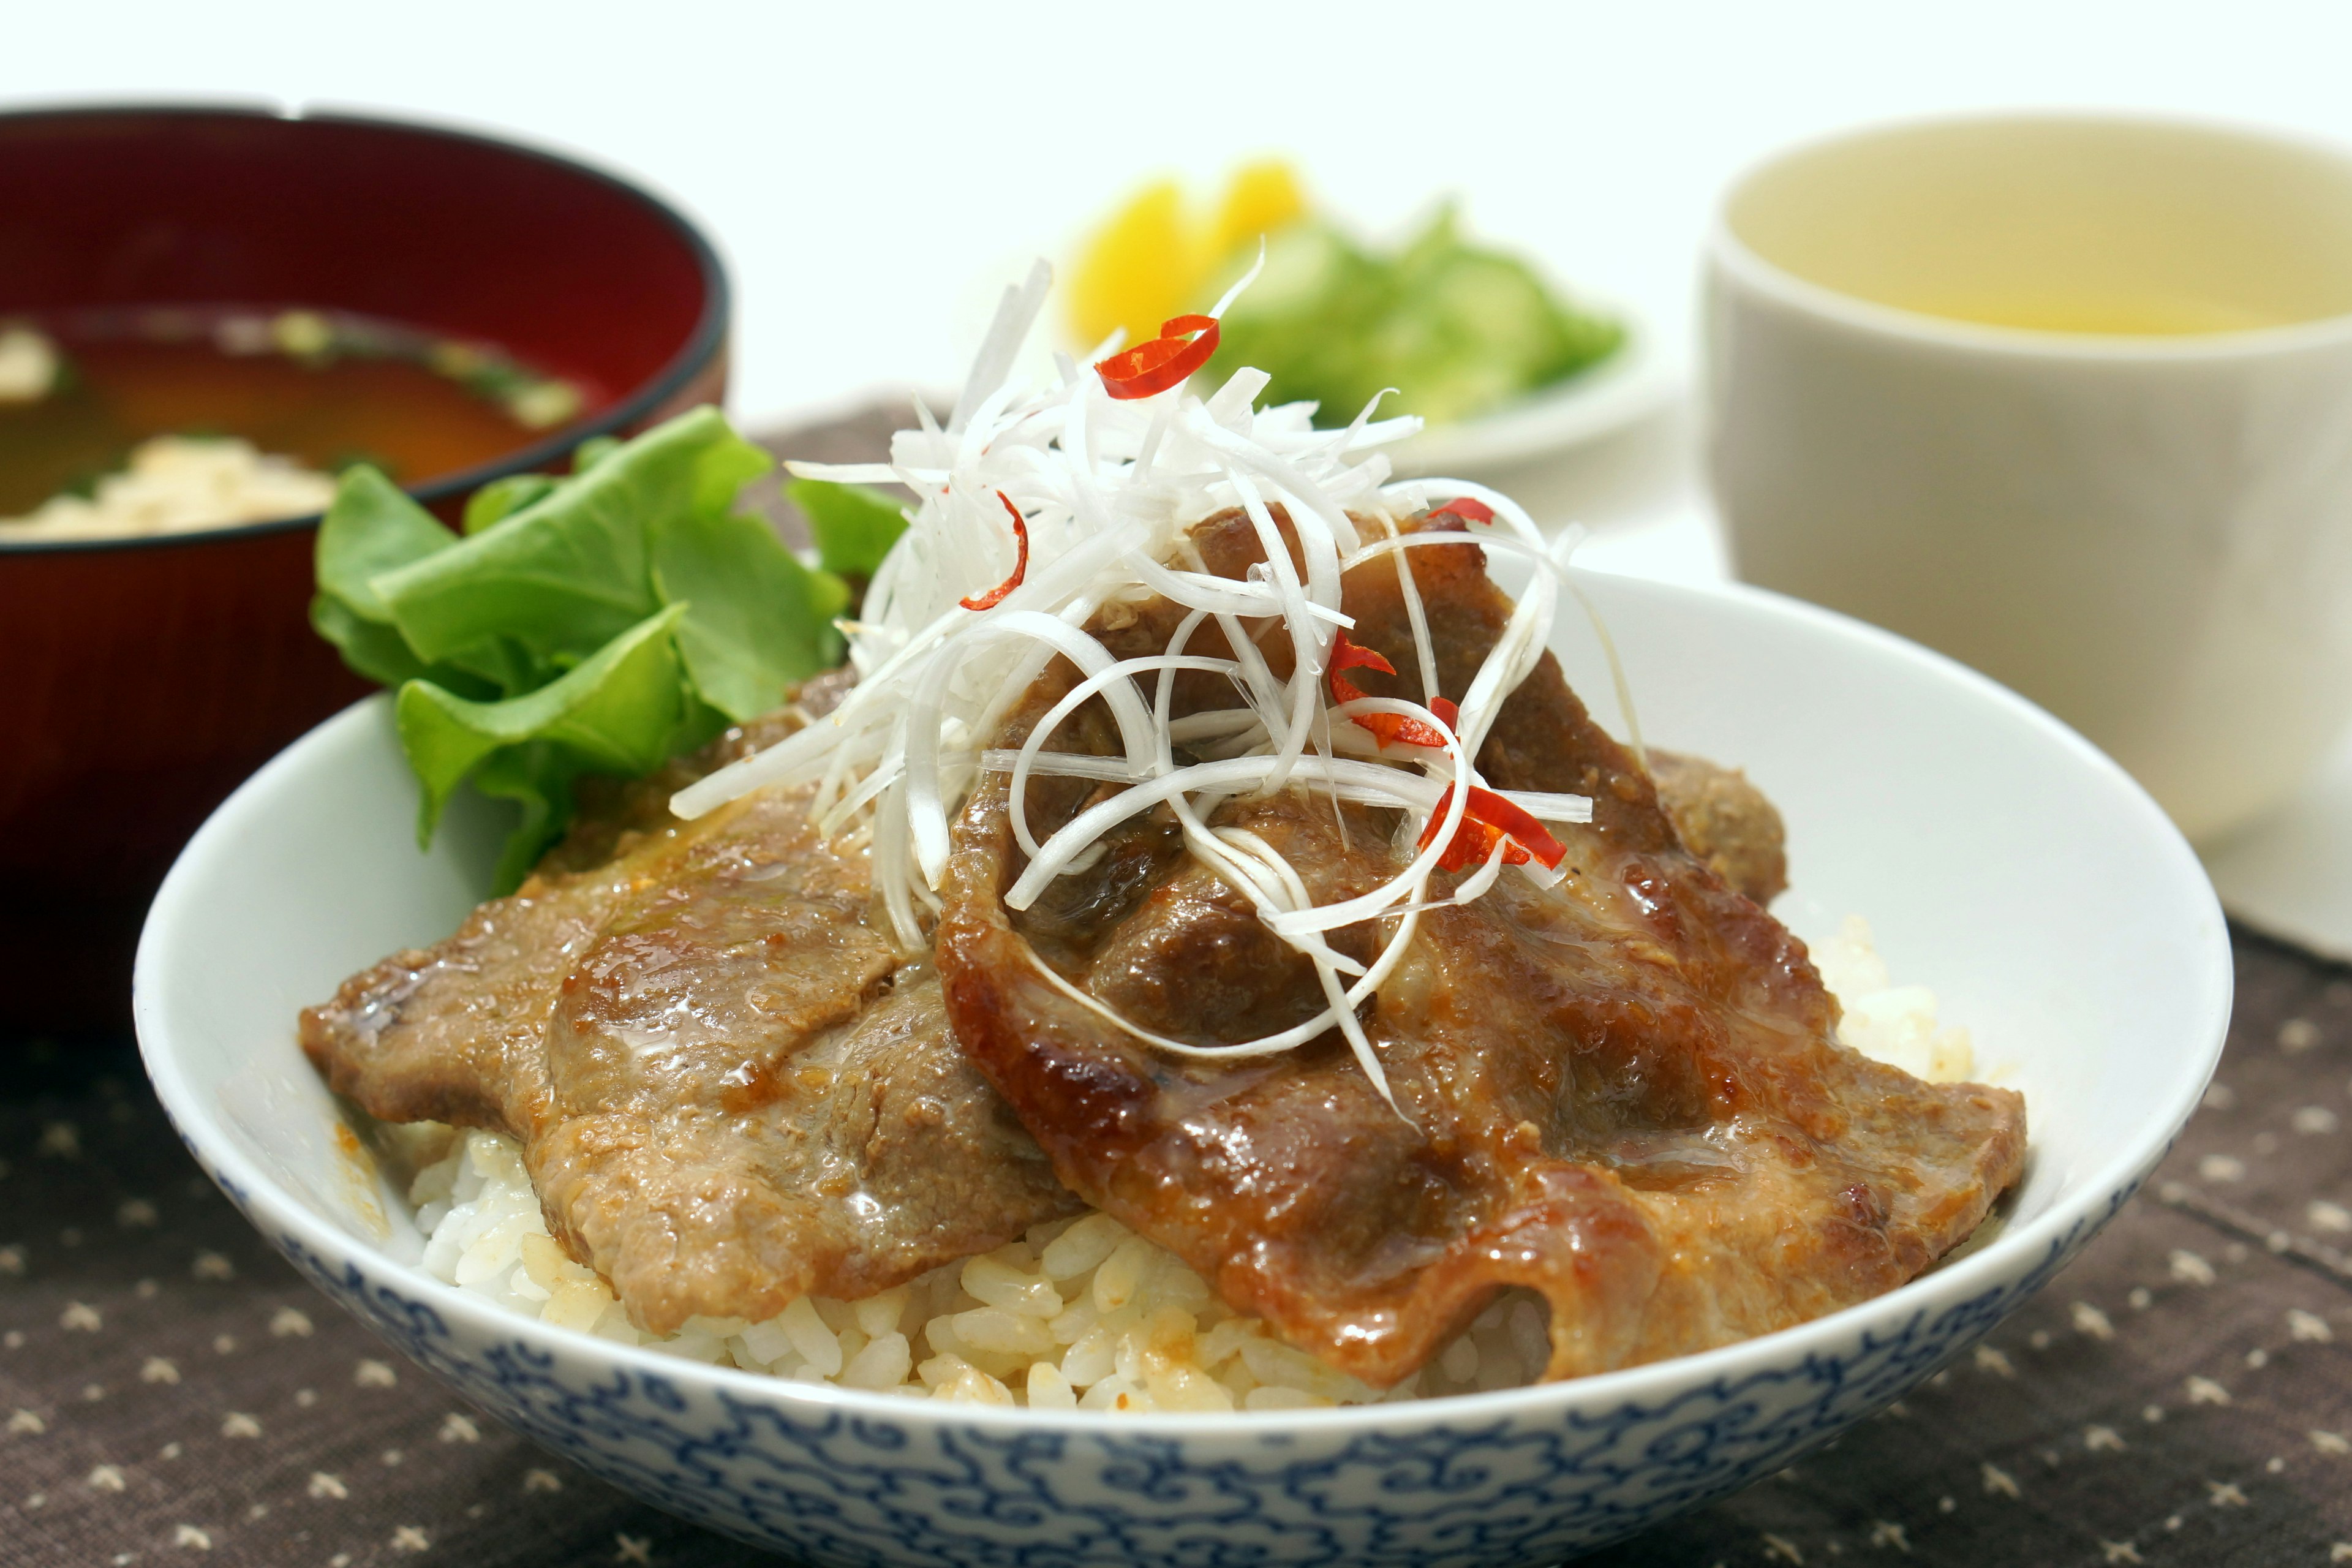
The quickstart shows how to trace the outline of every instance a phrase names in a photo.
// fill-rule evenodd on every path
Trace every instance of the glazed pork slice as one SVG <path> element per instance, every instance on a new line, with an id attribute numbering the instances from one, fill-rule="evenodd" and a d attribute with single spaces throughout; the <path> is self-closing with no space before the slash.
<path id="1" fill-rule="evenodd" d="M 819 837 L 801 794 L 764 790 L 687 826 L 668 817 L 667 794 L 700 773 L 788 731 L 838 692 L 820 685 L 803 702 L 646 780 L 611 788 L 520 891 L 484 904 L 444 943 L 387 958 L 301 1016 L 300 1043 L 333 1087 L 383 1121 L 437 1120 L 517 1136 L 552 1233 L 574 1258 L 603 1273 L 640 1327 L 667 1333 L 697 1314 L 762 1321 L 803 1293 L 861 1298 L 948 1260 L 993 1247 L 1077 1206 L 1020 1124 L 953 1044 L 930 963 L 901 955 L 869 915 L 869 871 L 862 848 Z"/>
<path id="2" fill-rule="evenodd" d="M 1661 805 L 1685 847 L 1735 889 L 1759 905 L 1768 906 L 1787 886 L 1784 826 L 1775 805 L 1743 773 L 1695 756 L 1653 748 L 1644 758 Z"/>
<path id="3" fill-rule="evenodd" d="M 1238 1042 L 1298 1024 L 1323 1005 L 1312 969 L 1269 931 L 1236 891 L 1188 856 L 1166 817 L 1131 818 L 1095 862 L 1017 914 L 1002 899 L 1024 863 L 1008 826 L 1005 775 L 986 776 L 958 820 L 937 952 L 955 1032 L 1077 1192 L 1202 1271 L 1234 1309 L 1262 1315 L 1292 1342 L 1379 1386 L 1402 1380 L 1504 1288 L 1532 1288 L 1549 1303 L 1552 1379 L 1654 1361 L 1790 1325 L 1895 1288 L 1968 1237 L 2021 1169 L 2022 1100 L 1997 1088 L 1927 1085 L 1835 1043 L 1836 1009 L 1797 940 L 1685 847 L 1644 770 L 1591 721 L 1548 658 L 1507 705 L 1479 760 L 1494 784 L 1591 795 L 1594 823 L 1560 831 L 1573 873 L 1548 890 L 1510 873 L 1482 900 L 1425 913 L 1406 959 L 1361 1014 L 1398 1104 L 1386 1105 L 1335 1035 L 1289 1055 L 1217 1062 L 1159 1052 L 1047 981 L 1045 967 L 1142 1029 L 1200 1045 Z M 1212 822 L 1253 832 L 1282 850 L 1320 903 L 1367 892 L 1401 867 L 1394 814 L 1349 806 L 1342 829 L 1328 797 L 1293 792 L 1227 802 Z M 1458 699 L 1510 609 L 1468 542 L 1413 552 L 1444 694 Z M 1413 669 L 1393 567 L 1378 561 L 1352 571 L 1343 587 L 1356 640 Z M 1040 836 L 1114 786 L 1033 779 L 1027 807 Z M 1042 678 L 997 743 L 1014 744 L 1075 678 L 1062 666 Z M 1227 522 L 1202 528 L 1202 557 L 1234 575 L 1255 553 Z M 1111 750 L 1100 718 L 1084 710 L 1054 743 L 1075 750 Z M 1379 942 L 1361 926 L 1334 933 L 1335 947 L 1367 961 Z M 1117 647 L 1132 655 L 1160 633 L 1146 612 Z"/>

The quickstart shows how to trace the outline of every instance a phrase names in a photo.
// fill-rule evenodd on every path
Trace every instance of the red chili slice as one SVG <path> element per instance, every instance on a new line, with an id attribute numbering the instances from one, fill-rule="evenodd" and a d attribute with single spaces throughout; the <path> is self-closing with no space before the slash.
<path id="1" fill-rule="evenodd" d="M 1397 672 L 1384 656 L 1353 643 L 1343 629 L 1337 634 L 1328 678 L 1335 702 L 1345 703 L 1368 695 L 1339 672 L 1349 668 L 1364 668 L 1391 676 Z M 1373 735 L 1379 745 L 1403 744 L 1441 750 L 1447 743 L 1444 735 L 1432 726 L 1410 716 L 1390 713 L 1352 715 L 1352 721 Z M 1458 709 L 1441 697 L 1432 704 L 1432 710 L 1450 726 L 1458 720 Z"/>
<path id="2" fill-rule="evenodd" d="M 1463 496 L 1432 510 L 1428 515 L 1431 520 L 1448 515 L 1460 519 L 1465 526 L 1471 522 L 1492 523 L 1495 515 L 1491 508 L 1472 498 Z"/>
<path id="3" fill-rule="evenodd" d="M 1477 786 L 1471 786 L 1471 806 L 1483 820 L 1507 834 L 1549 868 L 1556 868 L 1565 854 L 1565 846 L 1554 837 L 1538 819 L 1506 797 Z"/>
<path id="4" fill-rule="evenodd" d="M 1498 838 L 1507 838 L 1504 858 L 1507 864 L 1522 864 L 1531 857 L 1549 868 L 1557 868 L 1566 849 L 1533 816 L 1499 795 L 1479 786 L 1471 786 L 1463 820 L 1440 858 L 1439 869 L 1454 871 L 1485 861 Z M 1449 784 L 1423 832 L 1417 847 L 1426 849 L 1450 807 L 1454 786 Z"/>
<path id="5" fill-rule="evenodd" d="M 1438 861 L 1438 868 L 1451 873 L 1485 861 L 1504 836 L 1500 828 L 1480 817 L 1475 795 Z M 1450 807 L 1454 787 L 1448 784 L 1423 833 L 1416 847 L 1425 849 Z M 1529 858 L 1528 852 L 1515 842 L 1506 842 L 1504 855 L 1506 864 L 1520 864 Z"/>
<path id="6" fill-rule="evenodd" d="M 1016 563 L 1011 574 L 1002 583 L 983 595 L 961 598 L 959 604 L 968 610 L 983 611 L 995 605 L 1021 584 L 1024 577 L 1029 556 L 1029 540 L 1024 517 L 1003 491 L 998 490 L 998 498 L 1011 517 L 1017 547 Z"/>
<path id="7" fill-rule="evenodd" d="M 1393 666 L 1380 652 L 1354 644 L 1343 628 L 1337 633 L 1328 674 L 1335 701 L 1342 703 L 1364 698 L 1367 694 L 1342 676 L 1341 671 L 1356 668 L 1366 668 L 1391 676 L 1396 673 Z"/>
<path id="8" fill-rule="evenodd" d="M 1219 342 L 1217 319 L 1203 315 L 1184 315 L 1164 321 L 1160 337 L 1109 356 L 1095 364 L 1108 392 L 1114 399 L 1133 400 L 1150 396 L 1181 383 L 1213 357 Z"/>
<path id="9" fill-rule="evenodd" d="M 1412 716 L 1391 713 L 1372 713 L 1353 716 L 1353 721 L 1371 733 L 1381 745 L 1402 744 L 1431 749 L 1443 749 L 1446 743 L 1445 736 L 1435 728 Z"/>

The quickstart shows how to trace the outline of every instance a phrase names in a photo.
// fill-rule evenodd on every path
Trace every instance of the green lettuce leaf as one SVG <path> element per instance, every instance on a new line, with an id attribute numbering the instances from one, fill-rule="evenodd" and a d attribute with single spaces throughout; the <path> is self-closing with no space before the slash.
<path id="1" fill-rule="evenodd" d="M 492 701 L 471 700 L 427 679 L 414 679 L 402 686 L 395 707 L 398 731 L 406 753 L 424 787 L 418 823 L 419 842 L 428 844 L 450 797 L 478 764 L 505 748 L 536 744 L 551 752 L 564 779 L 583 770 L 635 775 L 649 771 L 676 752 L 709 738 L 725 721 L 686 688 L 676 631 L 687 614 L 683 605 L 666 607 L 625 632 L 566 675 L 525 695 Z"/>
<path id="2" fill-rule="evenodd" d="M 520 810 L 520 820 L 504 841 L 493 875 L 493 891 L 502 896 L 519 888 L 541 856 L 562 838 L 573 809 L 572 783 L 578 773 L 557 747 L 545 742 L 532 742 L 501 748 L 484 756 L 470 775 L 474 787 L 488 797 L 513 801 Z"/>
<path id="3" fill-rule="evenodd" d="M 870 579 L 907 526 L 900 501 L 884 492 L 865 487 L 812 479 L 796 479 L 784 487 L 784 495 L 807 519 L 822 568 L 828 572 Z"/>
<path id="4" fill-rule="evenodd" d="M 521 815 L 499 864 L 498 888 L 509 890 L 570 823 L 573 779 L 585 771 L 634 776 L 781 702 L 791 686 L 838 662 L 842 640 L 832 624 L 851 595 L 839 574 L 803 564 L 762 520 L 733 512 L 739 489 L 772 460 L 705 408 L 628 441 L 583 444 L 569 477 L 522 475 L 487 485 L 468 501 L 461 540 L 373 469 L 348 473 L 320 533 L 313 624 L 354 669 L 399 689 L 395 710 L 402 743 L 423 786 L 417 831 L 428 842 L 453 793 L 469 780 L 483 794 L 515 802 Z M 836 533 L 836 555 L 875 564 L 902 524 L 866 505 Z"/>
<path id="5" fill-rule="evenodd" d="M 392 612 L 370 584 L 376 575 L 406 566 L 456 546 L 459 540 L 374 467 L 358 464 L 341 476 L 335 499 L 322 520 L 316 545 L 315 563 L 320 591 L 337 597 L 365 619 L 389 624 Z"/>
<path id="6" fill-rule="evenodd" d="M 660 607 L 652 579 L 648 531 L 660 521 L 681 515 L 726 512 L 742 484 L 772 466 L 768 455 L 736 434 L 715 409 L 702 408 L 659 426 L 483 533 L 371 580 L 410 646 L 423 658 L 455 662 L 497 679 L 500 671 L 479 665 L 479 648 L 500 638 L 554 667 L 584 658 Z"/>
<path id="7" fill-rule="evenodd" d="M 462 518 L 462 531 L 467 537 L 485 531 L 539 501 L 557 489 L 562 481 L 554 475 L 533 472 L 506 476 L 493 479 L 474 493 L 466 503 Z"/>
<path id="8" fill-rule="evenodd" d="M 789 687 L 840 662 L 843 642 L 831 622 L 846 607 L 850 593 L 840 576 L 806 568 L 788 552 L 764 521 L 739 515 L 693 515 L 671 520 L 653 536 L 654 574 L 657 592 L 668 605 L 686 608 L 677 638 L 688 674 L 702 699 L 738 722 L 778 706 Z"/>
<path id="9" fill-rule="evenodd" d="M 352 611 L 348 604 L 326 593 L 315 594 L 309 610 L 310 624 L 319 636 L 335 647 L 346 666 L 361 677 L 390 687 L 425 676 L 429 667 L 415 658 L 395 629 L 387 624 L 369 621 Z"/>
<path id="10" fill-rule="evenodd" d="M 606 435 L 589 437 L 575 448 L 572 458 L 572 470 L 575 475 L 584 473 L 626 445 L 619 437 Z"/>
<path id="11" fill-rule="evenodd" d="M 394 686 L 426 674 L 430 666 L 411 649 L 395 626 L 391 611 L 371 585 L 371 578 L 454 547 L 458 540 L 373 466 L 358 465 L 345 471 L 318 533 L 314 554 L 317 592 L 310 610 L 312 627 L 337 647 L 347 665 L 363 677 Z"/>

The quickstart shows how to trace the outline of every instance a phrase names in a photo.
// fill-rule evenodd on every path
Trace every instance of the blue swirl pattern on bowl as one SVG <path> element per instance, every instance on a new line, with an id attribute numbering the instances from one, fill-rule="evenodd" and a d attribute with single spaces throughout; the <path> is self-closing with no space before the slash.
<path id="1" fill-rule="evenodd" d="M 451 1317 L 352 1257 L 330 1258 L 283 1228 L 260 1227 L 314 1284 L 422 1367 L 514 1428 L 620 1487 L 711 1529 L 825 1564 L 1012 1568 L 1170 1564 L 1211 1568 L 1341 1563 L 1383 1568 L 1548 1563 L 1635 1532 L 1767 1475 L 1899 1396 L 1989 1331 L 2062 1267 L 2130 1194 L 2117 1191 L 2096 1223 L 2078 1222 L 2022 1274 L 1943 1309 L 1915 1310 L 1890 1333 L 1859 1332 L 1849 1348 L 1600 1408 L 1488 1414 L 1483 1399 L 1435 1402 L 1409 1427 L 1352 1431 L 1337 1423 L 1291 1428 L 1271 1444 L 1241 1447 L 1225 1433 L 1127 1432 L 1117 1417 L 1045 1426 L 1014 1420 L 949 1426 L 803 1396 L 773 1384 L 748 1398 L 734 1376 L 683 1362 L 674 1377 L 606 1364 Z"/>

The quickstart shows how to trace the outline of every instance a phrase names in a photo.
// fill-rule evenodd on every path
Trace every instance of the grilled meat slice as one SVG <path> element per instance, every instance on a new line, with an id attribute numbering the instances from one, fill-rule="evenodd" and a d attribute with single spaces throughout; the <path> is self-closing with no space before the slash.
<path id="1" fill-rule="evenodd" d="M 1322 1005 L 1310 967 L 1270 933 L 1234 889 L 1187 856 L 1165 819 L 1136 817 L 1031 910 L 1009 911 L 1002 896 L 1024 864 L 1009 827 L 1006 776 L 985 777 L 960 817 L 936 952 L 957 1037 L 1082 1195 L 1186 1259 L 1237 1310 L 1261 1314 L 1293 1342 L 1378 1385 L 1407 1376 L 1502 1289 L 1531 1287 L 1549 1301 L 1554 1379 L 1661 1359 L 1786 1326 L 1895 1288 L 1969 1236 L 2022 1166 L 2025 1116 L 2018 1095 L 1980 1086 L 1928 1086 L 1836 1044 L 1836 1010 L 1797 939 L 1684 847 L 1646 772 L 1593 723 L 1548 657 L 1507 703 L 1479 759 L 1494 784 L 1593 796 L 1594 823 L 1561 831 L 1572 874 L 1549 890 L 1510 876 L 1476 904 L 1424 913 L 1410 953 L 1361 1015 L 1398 1102 L 1386 1105 L 1335 1035 L 1290 1055 L 1217 1062 L 1150 1047 L 1051 982 L 1045 970 L 1142 1029 L 1198 1044 L 1231 1043 L 1295 1025 Z M 1319 903 L 1366 892 L 1402 865 L 1394 816 L 1293 792 L 1228 802 L 1213 819 L 1280 847 Z M 1467 541 L 1412 552 L 1444 694 L 1459 698 L 1510 610 Z M 1383 652 L 1414 690 L 1412 650 L 1393 565 L 1378 560 L 1352 570 L 1343 587 L 1357 641 Z M 1026 809 L 1040 835 L 1085 808 L 1097 786 L 1060 777 L 1033 781 Z M 1254 538 L 1221 518 L 1198 535 L 1202 560 L 1233 575 L 1255 558 Z M 1076 678 L 1064 664 L 1041 678 L 996 743 L 1014 744 Z M 1073 750 L 1112 751 L 1101 715 L 1084 710 L 1053 743 Z M 1129 606 L 1135 623 L 1109 635 L 1156 649 L 1156 614 Z M 1334 946 L 1368 959 L 1382 934 L 1361 927 L 1334 933 Z"/>
<path id="2" fill-rule="evenodd" d="M 1726 883 L 1758 904 L 1767 906 L 1787 887 L 1784 826 L 1776 806 L 1740 770 L 1721 766 L 1706 760 L 1652 747 L 1645 758 L 1663 808 L 1687 850 L 1715 871 Z"/>
<path id="3" fill-rule="evenodd" d="M 804 706 L 725 738 L 701 757 L 606 794 L 520 891 L 482 905 L 452 937 L 430 950 L 404 952 L 346 982 L 333 1000 L 301 1016 L 301 1045 L 337 1089 L 384 1121 L 430 1119 L 507 1131 L 520 1139 L 551 1232 L 574 1258 L 602 1272 L 642 1328 L 666 1333 L 697 1314 L 764 1320 L 805 1292 L 856 1299 L 1009 1239 L 1077 1205 L 1005 1106 L 953 1044 L 929 959 L 901 955 L 870 915 L 870 871 L 861 845 L 824 840 L 810 822 L 803 793 L 764 790 L 688 825 L 667 816 L 671 790 L 802 722 Z"/>

